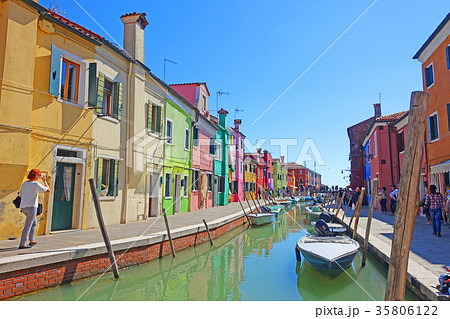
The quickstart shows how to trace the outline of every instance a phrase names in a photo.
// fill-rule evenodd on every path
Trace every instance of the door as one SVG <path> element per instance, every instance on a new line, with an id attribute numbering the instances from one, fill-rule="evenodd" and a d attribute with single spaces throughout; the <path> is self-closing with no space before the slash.
<path id="1" fill-rule="evenodd" d="M 218 194 L 218 187 L 219 183 L 218 178 L 217 176 L 214 176 L 213 193 L 213 205 L 214 207 L 217 206 Z"/>
<path id="2" fill-rule="evenodd" d="M 73 206 L 74 200 L 73 201 L 75 178 L 75 172 L 76 168 L 75 164 L 62 163 L 58 162 L 56 166 L 56 171 L 54 191 L 51 231 L 71 229 L 72 227 Z"/>
<path id="3" fill-rule="evenodd" d="M 159 174 L 150 174 L 149 177 L 149 198 L 148 213 L 148 217 L 155 217 L 159 216 L 159 211 L 158 207 L 159 199 L 160 186 L 159 179 L 160 181 Z"/>
<path id="4" fill-rule="evenodd" d="M 174 213 L 178 213 L 180 212 L 181 204 L 181 196 L 182 198 L 181 189 L 181 176 L 180 174 L 176 174 L 175 177 L 175 185 L 174 204 Z"/>

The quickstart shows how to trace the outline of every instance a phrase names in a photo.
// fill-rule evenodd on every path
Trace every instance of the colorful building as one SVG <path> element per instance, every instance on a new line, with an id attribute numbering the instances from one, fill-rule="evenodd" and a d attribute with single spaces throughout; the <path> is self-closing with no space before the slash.
<path id="1" fill-rule="evenodd" d="M 444 185 L 450 185 L 450 93 L 449 86 L 450 80 L 450 12 L 413 57 L 422 63 L 423 90 L 429 94 L 429 98 L 427 110 L 426 142 L 425 146 L 427 162 L 427 171 L 430 179 L 429 184 L 435 184 L 440 192 L 444 192 Z"/>
<path id="2" fill-rule="evenodd" d="M 228 162 L 229 135 L 226 122 L 228 112 L 223 109 L 219 109 L 219 119 L 211 115 L 211 118 L 218 128 L 215 138 L 215 149 L 214 172 L 213 197 L 213 206 L 224 206 L 228 204 L 229 186 L 228 169 L 229 171 Z"/>
<path id="3" fill-rule="evenodd" d="M 248 200 L 255 198 L 256 194 L 256 182 L 257 162 L 254 158 L 250 156 L 244 155 L 245 156 L 244 161 L 244 186 L 245 198 L 250 199 Z"/>
<path id="4" fill-rule="evenodd" d="M 283 179 L 281 164 L 281 160 L 279 159 L 274 159 L 274 164 L 273 168 L 274 172 L 274 180 L 273 178 L 274 184 L 274 191 L 275 193 L 280 192 L 281 195 L 282 189 L 282 177 Z"/>
<path id="5" fill-rule="evenodd" d="M 288 187 L 288 168 L 287 163 L 284 162 L 284 156 L 281 156 L 281 163 L 282 176 L 282 180 L 281 184 L 282 190 L 283 190 L 287 191 Z"/>
<path id="6" fill-rule="evenodd" d="M 241 125 L 242 121 L 239 119 L 234 119 L 234 128 L 229 127 L 228 129 L 230 134 L 229 161 L 230 189 L 230 195 L 229 202 L 236 202 L 239 200 L 244 200 L 243 196 L 244 188 L 244 142 L 245 136 L 240 130 Z"/>
<path id="7" fill-rule="evenodd" d="M 210 121 L 209 104 L 209 98 L 210 94 L 208 89 L 206 83 L 199 83 L 175 84 L 170 86 L 196 108 L 195 120 L 192 126 L 192 170 L 191 209 L 192 211 L 213 206 L 214 155 L 214 142 L 218 129 L 216 125 Z"/>
<path id="8" fill-rule="evenodd" d="M 264 179 L 264 188 L 267 190 L 274 190 L 274 181 L 273 183 L 274 175 L 273 177 L 274 172 L 273 165 L 274 165 L 272 156 L 271 155 L 267 150 L 264 150 L 262 159 L 265 164 Z"/>

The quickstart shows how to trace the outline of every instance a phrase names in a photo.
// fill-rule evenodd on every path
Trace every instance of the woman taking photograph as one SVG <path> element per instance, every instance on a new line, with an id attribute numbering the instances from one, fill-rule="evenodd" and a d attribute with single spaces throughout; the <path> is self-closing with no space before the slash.
<path id="1" fill-rule="evenodd" d="M 30 248 L 37 243 L 34 240 L 35 232 L 37 224 L 36 213 L 37 215 L 38 201 L 38 197 L 39 193 L 49 192 L 49 188 L 45 176 L 42 176 L 40 171 L 36 169 L 32 169 L 29 173 L 27 177 L 28 180 L 23 183 L 20 189 L 19 194 L 21 201 L 20 205 L 21 211 L 25 214 L 26 218 L 25 223 L 20 242 L 19 249 L 23 249 Z M 40 178 L 40 176 L 44 185 L 43 185 L 36 181 Z M 28 238 L 29 240 L 29 245 L 25 245 Z"/>

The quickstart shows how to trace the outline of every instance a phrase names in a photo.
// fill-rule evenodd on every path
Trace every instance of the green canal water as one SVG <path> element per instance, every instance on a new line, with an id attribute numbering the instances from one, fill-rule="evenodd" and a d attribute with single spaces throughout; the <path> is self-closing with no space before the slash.
<path id="1" fill-rule="evenodd" d="M 120 280 L 114 280 L 110 272 L 101 277 L 95 277 L 19 297 L 14 300 L 96 300 L 100 301 L 119 300 L 141 300 L 145 301 L 180 300 L 302 300 L 383 300 L 386 283 L 387 271 L 370 256 L 365 267 L 361 267 L 361 251 L 356 257 L 352 267 L 332 280 L 327 278 L 304 262 L 297 262 L 294 250 L 296 242 L 307 232 L 307 220 L 303 206 L 296 206 L 290 211 L 279 216 L 274 224 L 248 228 L 240 227 L 215 240 L 213 246 L 207 243 L 178 252 L 175 258 L 168 256 L 151 262 L 120 271 Z M 408 291 L 404 300 L 416 300 L 413 295 Z"/>

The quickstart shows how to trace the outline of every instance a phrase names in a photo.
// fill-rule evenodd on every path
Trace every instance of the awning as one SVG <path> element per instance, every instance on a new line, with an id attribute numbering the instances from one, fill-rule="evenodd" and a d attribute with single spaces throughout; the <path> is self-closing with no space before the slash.
<path id="1" fill-rule="evenodd" d="M 449 160 L 437 165 L 435 165 L 430 167 L 430 174 L 437 174 L 441 173 L 450 172 L 450 160 Z"/>

